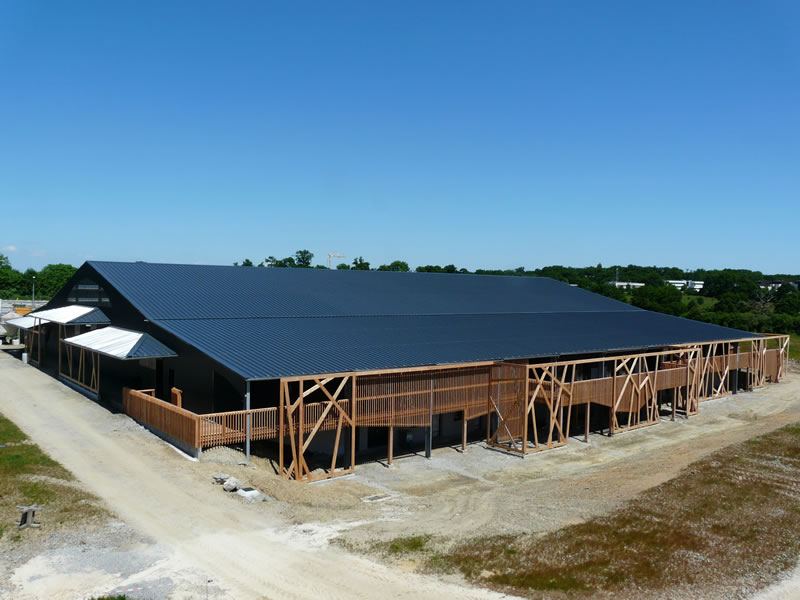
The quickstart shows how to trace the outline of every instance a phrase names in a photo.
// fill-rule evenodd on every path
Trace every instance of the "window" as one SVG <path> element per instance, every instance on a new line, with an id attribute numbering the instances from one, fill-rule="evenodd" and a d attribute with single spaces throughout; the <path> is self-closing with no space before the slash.
<path id="1" fill-rule="evenodd" d="M 75 284 L 69 293 L 67 300 L 74 303 L 79 304 L 94 306 L 110 307 L 111 303 L 109 298 L 103 287 L 88 279 L 84 279 Z"/>

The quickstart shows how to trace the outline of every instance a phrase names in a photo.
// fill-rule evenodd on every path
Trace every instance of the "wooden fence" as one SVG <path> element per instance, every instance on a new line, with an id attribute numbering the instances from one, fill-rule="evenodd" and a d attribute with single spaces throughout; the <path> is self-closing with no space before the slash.
<path id="1" fill-rule="evenodd" d="M 123 408 L 124 412 L 138 422 L 164 436 L 170 441 L 174 442 L 185 450 L 195 453 L 201 446 L 199 419 L 197 414 L 157 398 L 152 389 L 142 390 L 132 390 L 128 388 L 123 388 Z"/>
<path id="2" fill-rule="evenodd" d="M 250 419 L 251 440 L 272 439 L 277 438 L 278 429 L 277 420 L 278 407 L 204 414 L 198 414 L 156 397 L 153 389 L 135 390 L 124 388 L 123 393 L 123 411 L 138 422 L 155 431 L 192 454 L 203 448 L 244 442 L 246 438 L 248 414 Z"/>

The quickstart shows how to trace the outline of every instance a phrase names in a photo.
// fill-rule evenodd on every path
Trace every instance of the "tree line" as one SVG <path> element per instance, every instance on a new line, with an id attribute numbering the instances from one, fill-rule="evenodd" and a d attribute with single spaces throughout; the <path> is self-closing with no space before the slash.
<path id="1" fill-rule="evenodd" d="M 36 299 L 48 299 L 61 289 L 77 269 L 72 265 L 60 263 L 46 265 L 40 270 L 29 268 L 24 271 L 20 271 L 13 268 L 7 256 L 0 254 L 0 298 L 7 299 L 31 299 L 35 281 Z"/>

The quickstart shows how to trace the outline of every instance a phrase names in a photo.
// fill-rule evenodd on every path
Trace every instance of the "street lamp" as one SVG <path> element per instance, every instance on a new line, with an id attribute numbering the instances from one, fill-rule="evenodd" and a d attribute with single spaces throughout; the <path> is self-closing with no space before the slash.
<path id="1" fill-rule="evenodd" d="M 32 301 L 31 310 L 35 310 L 35 284 L 36 276 L 32 276 Z"/>

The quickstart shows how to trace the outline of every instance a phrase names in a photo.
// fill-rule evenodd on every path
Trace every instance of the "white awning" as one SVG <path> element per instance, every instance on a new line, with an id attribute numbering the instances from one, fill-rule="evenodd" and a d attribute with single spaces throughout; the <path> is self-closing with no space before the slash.
<path id="1" fill-rule="evenodd" d="M 31 329 L 34 325 L 38 324 L 38 321 L 29 316 L 24 316 L 13 319 L 7 320 L 3 325 L 7 327 L 10 326 L 14 327 L 18 329 L 22 329 L 26 330 Z"/>
<path id="2" fill-rule="evenodd" d="M 107 316 L 99 309 L 95 307 L 76 305 L 69 305 L 63 307 L 33 312 L 26 316 L 46 321 L 61 324 L 106 324 L 110 322 Z"/>
<path id="3" fill-rule="evenodd" d="M 111 357 L 123 360 L 131 360 L 153 358 L 165 358 L 177 356 L 173 351 L 148 334 L 109 326 L 64 339 L 65 343 Z"/>

